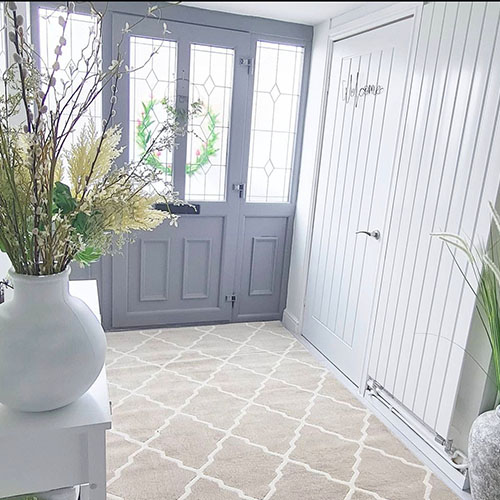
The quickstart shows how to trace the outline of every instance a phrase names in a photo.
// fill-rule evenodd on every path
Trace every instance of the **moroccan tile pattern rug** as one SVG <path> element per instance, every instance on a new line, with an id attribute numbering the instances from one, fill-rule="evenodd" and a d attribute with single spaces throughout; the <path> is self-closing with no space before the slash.
<path id="1" fill-rule="evenodd" d="M 113 428 L 108 434 L 108 500 L 231 500 L 235 499 L 312 500 L 417 500 L 421 499 L 448 500 L 458 498 L 423 465 L 278 322 L 269 322 L 108 333 L 108 371 L 110 394 L 113 404 Z"/>

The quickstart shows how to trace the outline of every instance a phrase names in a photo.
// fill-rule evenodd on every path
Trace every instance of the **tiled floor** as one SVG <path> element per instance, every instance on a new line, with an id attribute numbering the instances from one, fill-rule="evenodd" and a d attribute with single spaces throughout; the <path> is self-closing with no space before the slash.
<path id="1" fill-rule="evenodd" d="M 108 499 L 113 500 L 231 500 L 235 499 L 312 500 L 366 500 L 370 499 L 407 500 L 449 500 L 457 498 L 424 466 L 365 408 L 277 322 L 108 333 L 109 355 L 107 366 L 113 410 L 113 428 L 108 439 Z"/>

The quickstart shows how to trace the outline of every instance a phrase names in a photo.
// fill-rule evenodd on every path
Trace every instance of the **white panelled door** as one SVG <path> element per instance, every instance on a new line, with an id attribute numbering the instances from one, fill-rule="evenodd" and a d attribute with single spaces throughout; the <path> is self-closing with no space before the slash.
<path id="1" fill-rule="evenodd" d="M 413 20 L 407 19 L 364 33 L 334 42 L 318 190 L 304 320 L 303 335 L 354 383 L 359 386 L 375 290 L 376 274 L 381 251 L 392 185 L 396 176 L 395 157 L 403 104 L 405 82 Z"/>

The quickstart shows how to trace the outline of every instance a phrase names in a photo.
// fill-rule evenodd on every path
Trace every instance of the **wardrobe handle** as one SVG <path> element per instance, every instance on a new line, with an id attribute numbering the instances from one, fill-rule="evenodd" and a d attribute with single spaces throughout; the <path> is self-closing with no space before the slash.
<path id="1" fill-rule="evenodd" d="M 378 240 L 380 239 L 381 235 L 380 231 L 377 229 L 372 231 L 359 230 L 361 231 L 356 231 L 356 234 L 365 234 Z"/>

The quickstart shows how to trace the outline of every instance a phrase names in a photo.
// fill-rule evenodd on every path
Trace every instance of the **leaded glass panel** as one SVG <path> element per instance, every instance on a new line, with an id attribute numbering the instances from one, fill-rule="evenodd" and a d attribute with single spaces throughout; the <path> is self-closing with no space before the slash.
<path id="1" fill-rule="evenodd" d="M 172 151 L 155 151 L 151 146 L 151 141 L 160 125 L 165 119 L 165 104 L 175 106 L 176 88 L 177 42 L 137 36 L 130 36 L 130 68 L 131 66 L 129 97 L 130 108 L 129 145 L 129 160 L 136 160 L 145 158 L 147 164 L 164 172 L 166 182 L 172 182 L 173 156 Z"/>
<path id="2" fill-rule="evenodd" d="M 234 50 L 212 46 L 191 44 L 190 73 L 190 104 L 200 100 L 202 104 L 202 113 L 192 119 L 191 128 L 193 133 L 188 135 L 186 167 L 186 199 L 194 201 L 224 201 L 226 180 L 233 78 L 234 64 Z"/>
<path id="3" fill-rule="evenodd" d="M 290 187 L 296 138 L 304 53 L 303 47 L 276 43 L 258 42 L 257 45 L 251 133 L 246 202 L 269 203 L 285 203 L 289 201 Z"/>
<path id="4" fill-rule="evenodd" d="M 61 52 L 57 60 L 61 68 L 55 72 L 56 82 L 55 89 L 58 94 L 71 96 L 88 70 L 86 62 L 97 49 L 101 53 L 100 41 L 96 38 L 96 18 L 90 15 L 75 13 L 69 14 L 64 33 L 64 39 L 61 38 L 63 34 L 63 28 L 60 23 L 61 11 L 39 7 L 40 50 L 41 60 L 48 66 L 42 70 L 50 72 L 57 58 L 56 47 L 60 47 Z M 69 135 L 68 147 L 73 142 L 90 119 L 94 121 L 98 132 L 102 128 L 102 100 L 100 94 L 94 101 L 84 115 L 87 119 L 80 120 Z M 88 93 L 93 84 L 90 80 L 72 100 L 78 104 Z M 53 100 L 50 93 L 48 103 L 49 109 L 54 106 Z M 102 68 L 90 68 L 91 73 L 94 73 Z M 62 116 L 67 117 L 69 112 L 63 111 Z"/>

